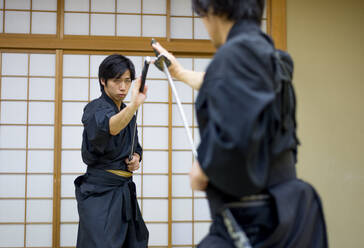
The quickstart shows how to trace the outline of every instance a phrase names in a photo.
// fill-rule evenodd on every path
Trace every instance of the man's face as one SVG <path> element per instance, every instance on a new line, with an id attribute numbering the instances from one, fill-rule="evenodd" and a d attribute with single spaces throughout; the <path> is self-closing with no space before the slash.
<path id="1" fill-rule="evenodd" d="M 132 81 L 130 75 L 130 71 L 126 70 L 123 75 L 119 78 L 110 79 L 107 81 L 107 85 L 105 85 L 105 81 L 101 79 L 101 82 L 104 87 L 105 92 L 115 103 L 119 103 L 123 102 L 123 101 L 127 95 L 131 85 Z"/>

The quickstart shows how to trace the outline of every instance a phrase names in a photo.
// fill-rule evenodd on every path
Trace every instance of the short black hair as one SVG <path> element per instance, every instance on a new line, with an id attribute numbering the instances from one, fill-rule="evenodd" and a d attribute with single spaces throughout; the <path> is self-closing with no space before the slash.
<path id="1" fill-rule="evenodd" d="M 120 78 L 128 69 L 130 72 L 131 80 L 135 80 L 135 69 L 134 65 L 130 59 L 120 54 L 112 54 L 104 59 L 100 65 L 99 67 L 99 71 L 98 75 L 100 86 L 101 91 L 103 91 L 104 87 L 101 83 L 102 78 L 105 82 L 105 84 L 107 84 L 107 80 L 117 78 L 115 79 Z"/>
<path id="2" fill-rule="evenodd" d="M 243 19 L 252 20 L 260 25 L 265 5 L 265 0 L 192 0 L 192 5 L 193 11 L 197 13 L 200 16 L 205 16 L 209 13 L 210 9 L 214 15 L 221 16 L 225 16 L 229 20 L 233 21 L 237 21 Z"/>

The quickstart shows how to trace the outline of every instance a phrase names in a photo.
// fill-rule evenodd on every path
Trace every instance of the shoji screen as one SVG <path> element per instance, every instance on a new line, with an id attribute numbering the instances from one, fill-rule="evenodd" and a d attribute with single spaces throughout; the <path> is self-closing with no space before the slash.
<path id="1" fill-rule="evenodd" d="M 51 247 L 52 243 L 53 164 L 54 131 L 55 69 L 55 54 L 14 53 L 1 53 L 1 76 L 0 87 L 1 91 L 0 104 L 0 191 L 0 247 Z"/>

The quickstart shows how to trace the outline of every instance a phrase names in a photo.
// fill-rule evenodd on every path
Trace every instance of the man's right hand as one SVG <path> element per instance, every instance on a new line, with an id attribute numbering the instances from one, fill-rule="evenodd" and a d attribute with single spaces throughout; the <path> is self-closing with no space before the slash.
<path id="1" fill-rule="evenodd" d="M 131 104 L 135 105 L 137 108 L 142 104 L 143 104 L 146 98 L 146 94 L 149 86 L 145 85 L 144 88 L 143 92 L 141 92 L 139 91 L 141 84 L 141 77 L 138 77 L 134 83 L 132 91 L 131 102 Z"/>

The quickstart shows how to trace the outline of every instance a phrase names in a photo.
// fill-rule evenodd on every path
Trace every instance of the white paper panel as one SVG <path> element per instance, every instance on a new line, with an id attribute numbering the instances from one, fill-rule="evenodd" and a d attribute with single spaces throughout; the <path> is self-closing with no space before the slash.
<path id="1" fill-rule="evenodd" d="M 77 238 L 78 225 L 76 224 L 61 224 L 60 237 L 60 245 L 63 246 L 71 246 L 75 247 L 76 246 Z"/>
<path id="2" fill-rule="evenodd" d="M 150 104 L 146 103 L 143 105 L 144 109 L 143 113 L 144 117 L 144 125 L 168 125 L 168 105 L 166 104 Z"/>
<path id="3" fill-rule="evenodd" d="M 32 34 L 56 34 L 57 30 L 57 13 L 51 13 L 33 12 L 32 15 Z"/>
<path id="4" fill-rule="evenodd" d="M 175 173 L 189 173 L 193 163 L 192 158 L 192 152 L 188 151 L 172 151 L 172 172 Z"/>
<path id="5" fill-rule="evenodd" d="M 22 225 L 0 225 L 0 247 L 23 247 L 24 243 L 24 224 L 20 224 Z M 14 236 L 18 238 L 14 239 Z"/>
<path id="6" fill-rule="evenodd" d="M 53 78 L 30 78 L 29 85 L 29 99 L 34 100 L 54 100 L 55 88 L 55 79 Z"/>
<path id="7" fill-rule="evenodd" d="M 186 18 L 176 17 L 172 17 L 171 20 L 171 38 L 182 39 L 192 39 L 192 18 Z"/>
<path id="8" fill-rule="evenodd" d="M 172 202 L 172 220 L 175 221 L 181 221 L 192 220 L 192 199 L 173 199 Z"/>
<path id="9" fill-rule="evenodd" d="M 30 12 L 12 11 L 6 11 L 5 14 L 5 33 L 29 33 L 30 31 Z"/>
<path id="10" fill-rule="evenodd" d="M 87 55 L 64 55 L 63 58 L 63 76 L 78 76 L 88 77 L 89 75 L 89 56 Z"/>
<path id="11" fill-rule="evenodd" d="M 142 125 L 142 114 L 144 109 L 144 105 L 141 105 L 138 110 L 137 123 L 138 126 Z M 138 127 L 137 131 L 139 131 L 139 134 L 137 135 L 141 136 L 141 132 L 142 128 L 140 127 Z M 141 137 L 139 137 L 139 141 L 141 145 L 142 144 Z"/>
<path id="12" fill-rule="evenodd" d="M 144 200 L 143 201 L 143 217 L 145 221 L 168 221 L 168 200 L 152 200 L 146 199 Z"/>
<path id="13" fill-rule="evenodd" d="M 27 75 L 28 67 L 28 56 L 27 54 L 9 53 L 3 53 L 2 60 L 2 75 Z"/>
<path id="14" fill-rule="evenodd" d="M 62 175 L 61 178 L 61 197 L 75 197 L 75 193 L 74 180 L 80 175 Z"/>
<path id="15" fill-rule="evenodd" d="M 174 16 L 192 16 L 192 7 L 191 0 L 171 0 L 171 15 Z"/>
<path id="16" fill-rule="evenodd" d="M 3 1 L 5 0 L 0 0 L 0 9 L 4 8 L 3 7 Z"/>
<path id="17" fill-rule="evenodd" d="M 54 146 L 54 127 L 44 126 L 30 126 L 28 130 L 28 144 L 29 148 L 53 148 Z"/>
<path id="18" fill-rule="evenodd" d="M 192 223 L 173 223 L 172 226 L 172 244 L 175 245 L 187 245 L 192 244 Z"/>
<path id="19" fill-rule="evenodd" d="M 183 121 L 177 104 L 173 104 L 172 107 L 172 125 L 175 126 L 184 126 L 184 122 Z M 184 111 L 187 122 L 189 126 L 192 126 L 192 116 L 193 116 L 192 112 L 192 108 L 193 108 L 191 104 L 182 104 L 182 107 Z M 192 130 L 191 131 L 192 133 Z"/>
<path id="20" fill-rule="evenodd" d="M 148 223 L 147 226 L 147 227 L 149 231 L 149 241 L 148 245 L 153 246 L 153 245 L 158 246 L 167 246 L 168 242 L 168 225 L 166 224 L 152 224 Z"/>
<path id="21" fill-rule="evenodd" d="M 65 13 L 64 29 L 64 33 L 67 35 L 88 35 L 89 33 L 89 16 L 88 14 L 78 13 Z"/>
<path id="22" fill-rule="evenodd" d="M 195 58 L 194 61 L 194 70 L 197 71 L 201 72 L 205 72 L 208 66 L 211 61 L 211 59 L 209 58 Z"/>
<path id="23" fill-rule="evenodd" d="M 143 178 L 143 196 L 146 197 L 167 197 L 168 195 L 168 176 L 158 175 L 144 175 Z"/>
<path id="24" fill-rule="evenodd" d="M 195 220 L 211 220 L 210 216 L 210 212 L 208 203 L 207 199 L 195 199 L 194 202 L 194 216 Z"/>
<path id="25" fill-rule="evenodd" d="M 0 32 L 3 32 L 3 13 L 4 12 L 0 11 Z"/>
<path id="26" fill-rule="evenodd" d="M 148 89 L 146 102 L 168 102 L 168 82 L 166 81 L 160 80 L 162 81 L 154 80 L 147 80 L 146 83 L 148 85 Z M 155 66 L 153 65 L 151 65 L 149 70 L 153 67 Z"/>
<path id="27" fill-rule="evenodd" d="M 197 197 L 206 197 L 206 195 L 205 191 L 194 191 L 194 196 Z"/>
<path id="28" fill-rule="evenodd" d="M 141 36 L 141 19 L 139 15 L 117 15 L 117 36 L 137 36 L 137 37 Z"/>
<path id="29" fill-rule="evenodd" d="M 175 81 L 176 90 L 177 90 L 180 100 L 183 103 L 192 103 L 193 99 L 193 91 L 191 87 L 181 82 L 177 81 Z M 172 96 L 172 100 L 175 104 L 176 102 L 174 95 Z"/>
<path id="30" fill-rule="evenodd" d="M 1 98 L 4 99 L 27 99 L 27 79 L 25 78 L 4 78 L 3 76 L 2 80 L 1 91 Z"/>
<path id="31" fill-rule="evenodd" d="M 107 56 L 105 55 L 91 55 L 90 58 L 90 76 L 93 77 L 98 77 L 98 75 L 99 67 L 102 62 Z"/>
<path id="32" fill-rule="evenodd" d="M 141 76 L 142 68 L 144 64 L 144 58 L 140 56 L 127 56 L 132 62 L 134 64 L 135 70 L 135 75 L 136 79 L 137 77 Z M 148 72 L 147 76 L 149 74 L 149 70 Z"/>
<path id="33" fill-rule="evenodd" d="M 198 147 L 198 146 L 200 143 L 200 135 L 199 130 L 198 128 L 194 128 L 194 142 L 196 147 Z"/>
<path id="34" fill-rule="evenodd" d="M 29 74 L 32 76 L 55 76 L 55 55 L 53 54 L 31 54 L 30 57 L 30 69 Z M 42 18 L 42 22 L 45 22 L 44 18 L 43 20 Z M 38 12 L 36 12 L 32 14 L 34 15 Z"/>
<path id="35" fill-rule="evenodd" d="M 6 0 L 6 9 L 30 9 L 30 0 Z"/>
<path id="36" fill-rule="evenodd" d="M 53 193 L 53 176 L 51 175 L 28 175 L 27 184 L 27 196 L 30 197 L 52 197 Z"/>
<path id="37" fill-rule="evenodd" d="M 24 200 L 0 200 L 0 222 L 24 222 L 25 202 Z"/>
<path id="38" fill-rule="evenodd" d="M 37 200 L 29 199 L 31 200 L 27 200 L 27 221 L 30 222 L 52 222 L 53 203 L 52 200 Z"/>
<path id="39" fill-rule="evenodd" d="M 123 0 L 117 0 L 117 12 L 124 13 L 141 13 L 141 1 L 137 1 Z"/>
<path id="40" fill-rule="evenodd" d="M 143 18 L 143 24 L 142 22 L 143 28 L 143 32 L 142 36 L 147 37 L 166 37 L 166 16 L 152 16 L 144 15 Z"/>
<path id="41" fill-rule="evenodd" d="M 173 175 L 172 178 L 172 194 L 173 196 L 184 197 L 191 197 L 192 195 L 192 191 L 190 185 L 189 176 L 185 175 Z"/>
<path id="42" fill-rule="evenodd" d="M 54 152 L 52 151 L 35 150 L 31 150 L 29 151 L 28 152 L 28 172 L 44 172 L 51 173 L 53 172 Z"/>
<path id="43" fill-rule="evenodd" d="M 78 1 L 72 0 L 65 0 L 65 11 L 89 11 L 89 0 L 76 0 Z"/>
<path id="44" fill-rule="evenodd" d="M 81 149 L 82 137 L 83 127 L 77 127 L 67 126 L 62 128 L 62 148 L 76 148 Z"/>
<path id="45" fill-rule="evenodd" d="M 65 200 L 61 200 L 61 221 L 64 222 L 78 222 L 79 220 L 78 212 L 77 207 L 77 203 L 76 199 L 63 199 Z"/>
<path id="46" fill-rule="evenodd" d="M 266 21 L 262 21 L 261 26 L 262 31 L 266 33 L 267 33 L 267 22 Z"/>
<path id="47" fill-rule="evenodd" d="M 32 9 L 35 10 L 51 10 L 56 11 L 57 9 L 57 0 L 32 0 Z"/>
<path id="48" fill-rule="evenodd" d="M 94 79 L 90 80 L 90 100 L 93 100 L 100 97 L 101 95 L 100 85 L 98 79 Z"/>
<path id="49" fill-rule="evenodd" d="M 0 148 L 25 148 L 26 144 L 26 127 L 24 126 L 0 126 Z"/>
<path id="50" fill-rule="evenodd" d="M 148 73 L 147 77 L 151 79 L 153 78 L 154 79 L 166 79 L 166 81 L 164 81 L 168 86 L 168 82 L 164 73 L 165 72 L 160 71 L 156 66 L 152 65 L 150 65 L 148 72 Z M 149 83 L 148 79 L 146 83 L 149 84 Z M 153 84 L 154 80 L 153 82 L 149 82 L 152 84 Z M 161 82 L 163 81 L 158 81 Z M 148 94 L 149 96 L 149 93 Z"/>
<path id="51" fill-rule="evenodd" d="M 29 105 L 29 123 L 32 124 L 54 124 L 54 103 L 52 102 L 30 102 Z"/>
<path id="52" fill-rule="evenodd" d="M 209 223 L 194 223 L 194 234 L 195 244 L 200 243 L 201 240 L 208 234 L 209 230 L 211 224 Z"/>
<path id="53" fill-rule="evenodd" d="M 94 12 L 115 12 L 115 0 L 91 0 L 91 11 Z"/>
<path id="54" fill-rule="evenodd" d="M 27 115 L 27 103 L 25 102 L 7 102 L 3 101 L 5 102 L 1 102 L 1 114 L 0 123 L 15 124 L 24 124 L 26 123 Z"/>
<path id="55" fill-rule="evenodd" d="M 185 69 L 192 70 L 193 59 L 191 58 L 185 58 L 179 57 L 177 58 L 179 62 Z"/>
<path id="56" fill-rule="evenodd" d="M 144 141 L 143 146 L 144 144 L 144 149 L 168 149 L 168 128 L 164 127 L 145 127 L 143 128 L 144 136 Z"/>
<path id="57" fill-rule="evenodd" d="M 24 151 L 0 150 L 0 172 L 25 172 L 26 152 Z"/>
<path id="58" fill-rule="evenodd" d="M 168 173 L 168 152 L 164 151 L 143 151 L 143 172 L 146 173 Z"/>
<path id="59" fill-rule="evenodd" d="M 62 105 L 62 123 L 65 124 L 82 124 L 81 119 L 83 114 L 83 110 L 85 106 L 88 103 L 83 102 L 79 103 L 80 102 L 64 102 Z"/>
<path id="60" fill-rule="evenodd" d="M 51 246 L 52 244 L 52 226 L 51 224 L 45 225 L 44 224 L 40 225 L 34 225 L 28 224 L 26 227 L 26 233 L 27 231 L 26 240 L 26 244 L 28 247 L 31 246 Z"/>
<path id="61" fill-rule="evenodd" d="M 97 35 L 114 36 L 115 34 L 115 15 L 113 14 L 91 14 L 91 35 Z"/>
<path id="62" fill-rule="evenodd" d="M 172 148 L 175 149 L 191 149 L 191 146 L 187 136 L 187 134 L 184 127 L 179 127 L 181 128 L 173 128 L 172 131 Z M 192 134 L 192 131 L 190 127 L 189 129 Z"/>
<path id="63" fill-rule="evenodd" d="M 25 175 L 0 175 L 0 197 L 24 197 L 25 193 Z"/>
<path id="64" fill-rule="evenodd" d="M 88 83 L 89 85 L 88 79 L 79 79 L 65 78 L 67 79 L 63 79 L 63 100 L 84 100 L 84 101 L 88 100 Z"/>
<path id="65" fill-rule="evenodd" d="M 166 0 L 146 0 L 148 1 L 143 1 L 143 13 L 146 14 L 166 14 Z"/>
<path id="66" fill-rule="evenodd" d="M 207 30 L 206 30 L 201 18 L 195 18 L 194 23 L 194 38 L 197 39 L 209 39 L 209 36 Z"/>
<path id="67" fill-rule="evenodd" d="M 141 176 L 139 175 L 134 175 L 132 181 L 133 179 L 134 184 L 135 182 L 136 189 L 136 193 L 137 197 L 141 196 L 141 189 L 142 185 L 141 180 Z M 137 171 L 136 171 L 137 173 L 140 169 Z"/>
<path id="68" fill-rule="evenodd" d="M 87 168 L 85 164 L 83 163 L 81 155 L 81 151 L 62 151 L 62 165 L 61 167 L 62 173 L 84 173 Z"/>

